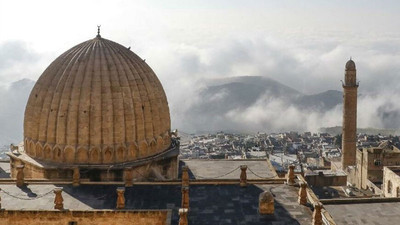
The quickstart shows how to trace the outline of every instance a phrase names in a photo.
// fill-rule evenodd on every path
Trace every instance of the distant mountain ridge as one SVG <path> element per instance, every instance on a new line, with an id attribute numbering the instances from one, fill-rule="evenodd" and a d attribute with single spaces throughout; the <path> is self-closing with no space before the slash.
<path id="1" fill-rule="evenodd" d="M 278 100 L 288 106 L 292 106 L 307 113 L 311 111 L 310 110 L 323 113 L 334 108 L 342 103 L 342 92 L 334 90 L 329 90 L 321 93 L 310 95 L 306 95 L 295 89 L 270 78 L 258 76 L 241 76 L 206 80 L 205 87 L 200 91 L 199 96 L 200 101 L 195 104 L 186 112 L 185 119 L 190 123 L 193 128 L 206 132 L 209 127 L 209 131 L 228 130 L 233 130 L 238 131 L 239 126 L 232 121 L 229 117 L 230 112 L 243 111 L 255 105 L 267 105 L 272 102 Z"/>
<path id="2" fill-rule="evenodd" d="M 343 96 L 342 92 L 335 90 L 330 90 L 316 94 L 310 95 L 304 95 L 299 97 L 293 101 L 293 103 L 301 108 L 311 108 L 316 110 L 325 111 L 326 111 L 333 108 L 342 103 L 342 96 Z"/>
<path id="3" fill-rule="evenodd" d="M 290 87 L 270 78 L 258 76 L 241 76 L 239 77 L 234 77 L 215 79 L 206 82 L 207 86 L 200 93 L 204 104 L 198 105 L 195 109 L 196 111 L 219 112 L 219 113 L 236 108 L 245 108 L 255 103 L 260 97 L 265 96 L 287 100 L 294 105 L 301 108 L 311 108 L 315 110 L 326 111 L 342 103 L 342 92 L 334 90 L 329 90 L 321 93 L 310 95 L 306 95 Z M 214 103 L 211 108 L 210 103 Z"/>
<path id="4" fill-rule="evenodd" d="M 262 96 L 268 94 L 268 96 L 275 98 L 294 98 L 299 97 L 303 94 L 294 89 L 269 78 L 257 76 L 243 76 L 239 77 L 234 77 L 214 79 L 206 82 L 207 87 L 199 93 L 204 103 L 194 107 L 195 112 L 206 112 L 208 113 L 213 112 L 221 114 L 233 109 L 243 109 L 252 105 Z"/>
<path id="5" fill-rule="evenodd" d="M 220 86 L 231 84 L 235 83 L 245 85 L 248 87 L 252 86 L 260 88 L 264 90 L 268 90 L 272 95 L 277 96 L 291 96 L 300 95 L 302 94 L 298 91 L 273 79 L 267 77 L 255 76 L 239 76 L 237 77 L 219 78 L 215 79 L 211 79 L 206 82 L 207 87 L 211 88 L 212 87 L 216 88 Z"/>

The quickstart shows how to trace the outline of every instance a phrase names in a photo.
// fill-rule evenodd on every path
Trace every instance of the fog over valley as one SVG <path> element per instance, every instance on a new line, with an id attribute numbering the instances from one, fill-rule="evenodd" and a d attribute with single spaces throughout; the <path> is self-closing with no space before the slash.
<path id="1" fill-rule="evenodd" d="M 340 126 L 342 119 L 342 93 L 340 80 L 344 77 L 344 64 L 347 60 L 345 53 L 334 53 L 343 47 L 338 46 L 325 52 L 323 47 L 319 56 L 303 61 L 296 56 L 299 52 L 271 45 L 265 40 L 231 41 L 225 46 L 209 49 L 198 49 L 186 47 L 177 47 L 171 54 L 176 56 L 158 58 L 159 54 L 146 52 L 142 55 L 149 55 L 147 62 L 155 71 L 162 83 L 167 95 L 171 113 L 172 127 L 190 133 L 224 131 L 244 132 L 315 131 L 322 127 Z M 358 126 L 393 129 L 400 129 L 400 95 L 397 91 L 399 64 L 392 61 L 373 64 L 379 59 L 370 56 L 356 61 L 358 71 L 357 76 L 360 81 L 358 111 Z M 9 49 L 5 51 L 13 51 L 13 57 L 0 66 L 0 76 L 3 81 L 0 100 L 2 106 L 0 110 L 1 136 L 1 144 L 22 141 L 22 131 L 23 115 L 27 99 L 35 81 L 24 77 L 24 66 L 30 69 L 39 67 L 43 70 L 53 59 L 43 60 L 50 56 L 34 53 L 27 58 L 24 52 L 33 52 L 24 42 L 15 42 L 11 44 L 17 50 Z M 25 77 L 37 77 L 42 71 L 27 69 L 28 73 Z M 4 48 L 9 48 L 9 43 L 3 43 L 1 57 L 7 58 Z M 336 55 L 328 61 L 325 55 Z M 152 48 L 148 51 L 160 51 Z M 16 81 L 9 82 L 13 77 Z M 381 58 L 388 58 L 384 54 Z"/>

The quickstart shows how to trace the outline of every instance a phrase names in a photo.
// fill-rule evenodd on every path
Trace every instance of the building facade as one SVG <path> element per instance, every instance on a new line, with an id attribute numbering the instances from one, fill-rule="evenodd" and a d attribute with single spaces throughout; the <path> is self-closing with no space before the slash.
<path id="1" fill-rule="evenodd" d="M 400 166 L 385 166 L 383 170 L 383 174 L 382 191 L 384 197 L 400 197 Z"/>
<path id="2" fill-rule="evenodd" d="M 374 190 L 375 186 L 381 188 L 383 181 L 383 170 L 385 166 L 393 166 L 400 165 L 400 150 L 394 146 L 383 143 L 379 147 L 373 148 L 366 148 L 357 150 L 357 156 L 356 164 L 354 172 L 351 176 L 350 180 L 354 183 L 357 188 Z"/>

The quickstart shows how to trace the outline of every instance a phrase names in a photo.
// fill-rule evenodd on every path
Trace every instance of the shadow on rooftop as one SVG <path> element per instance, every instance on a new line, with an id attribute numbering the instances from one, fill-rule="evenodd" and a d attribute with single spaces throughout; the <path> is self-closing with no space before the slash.
<path id="1" fill-rule="evenodd" d="M 33 192 L 32 191 L 27 185 L 23 185 L 23 186 L 18 188 L 22 189 L 20 190 L 26 193 L 28 197 L 33 198 L 37 197 L 37 194 Z"/>
<path id="2" fill-rule="evenodd" d="M 264 185 L 260 186 L 256 185 L 249 185 L 244 188 L 237 185 L 214 185 L 191 185 L 189 189 L 190 207 L 188 218 L 189 224 L 193 225 L 216 224 L 222 225 L 229 224 L 245 225 L 270 224 L 301 224 L 292 216 L 294 211 L 302 213 L 296 209 L 305 209 L 297 204 L 297 194 L 288 195 L 289 191 L 294 192 L 293 188 L 282 184 Z M 133 185 L 135 186 L 125 188 L 126 209 L 171 209 L 172 213 L 171 224 L 178 224 L 179 218 L 178 211 L 181 205 L 181 185 Z M 81 202 L 94 209 L 115 209 L 117 196 L 116 189 L 123 185 L 82 185 L 77 187 L 73 187 L 69 185 L 62 185 L 64 191 L 77 201 Z M 258 212 L 259 194 L 268 189 L 275 197 L 275 214 L 271 216 L 260 215 Z M 179 169 L 179 179 L 181 176 L 181 167 L 186 164 L 180 160 Z M 191 180 L 195 178 L 189 167 L 189 174 Z M 311 213 L 303 216 L 308 220 L 311 218 Z"/>
<path id="3" fill-rule="evenodd" d="M 190 224 L 196 225 L 213 224 L 244 224 L 248 225 L 265 224 L 300 224 L 291 215 L 287 210 L 288 206 L 293 207 L 298 202 L 291 202 L 287 205 L 282 204 L 280 200 L 275 200 L 275 215 L 271 216 L 263 216 L 258 213 L 258 200 L 259 196 L 264 190 L 255 185 L 250 185 L 245 188 L 243 188 L 238 185 L 192 185 L 189 190 L 190 196 L 190 209 L 188 219 Z M 172 214 L 171 224 L 178 224 L 179 219 L 178 210 L 181 204 L 181 185 L 136 185 L 132 187 L 127 187 L 125 191 L 126 205 L 126 209 L 172 209 Z M 62 186 L 65 192 L 77 200 L 95 209 L 115 209 L 117 196 L 116 191 L 118 185 L 82 185 L 78 187 Z M 274 195 L 281 195 L 285 193 L 274 193 L 274 185 L 268 187 Z"/>
<path id="4" fill-rule="evenodd" d="M 186 163 L 182 161 L 179 161 L 178 177 L 180 180 L 182 177 L 182 167 L 186 165 Z M 196 179 L 196 178 L 190 168 L 189 166 L 188 173 L 189 175 L 189 179 Z"/>
<path id="5" fill-rule="evenodd" d="M 338 190 L 334 188 L 327 186 L 323 187 L 311 187 L 311 188 L 316 195 L 317 195 L 319 199 L 326 199 L 339 198 L 340 196 L 340 194 Z M 343 194 L 344 196 L 344 193 Z"/>
<path id="6" fill-rule="evenodd" d="M 175 185 L 135 185 L 134 187 L 125 187 L 125 209 L 172 209 L 172 220 L 177 222 L 171 224 L 176 224 L 179 219 L 178 212 L 181 202 L 181 186 Z M 75 199 L 94 209 L 115 209 L 117 197 L 116 190 L 119 187 L 124 187 L 121 185 L 82 185 L 78 187 L 73 187 L 69 185 L 62 185 L 63 191 L 67 193 Z"/>
<path id="7" fill-rule="evenodd" d="M 264 190 L 255 185 L 250 185 L 245 188 L 243 188 L 238 185 L 223 185 L 215 186 L 198 185 L 190 187 L 190 201 L 189 224 L 201 225 L 204 224 L 238 224 L 242 225 L 275 224 L 300 224 L 297 220 L 293 218 L 284 206 L 279 200 L 275 200 L 275 215 L 260 215 L 258 212 L 258 203 L 259 195 L 266 190 Z M 273 188 L 271 188 L 272 193 L 274 193 Z"/>
<path id="8" fill-rule="evenodd" d="M 7 171 L 5 170 L 1 167 L 0 168 L 0 178 L 11 178 L 10 174 L 10 170 L 8 169 Z"/>

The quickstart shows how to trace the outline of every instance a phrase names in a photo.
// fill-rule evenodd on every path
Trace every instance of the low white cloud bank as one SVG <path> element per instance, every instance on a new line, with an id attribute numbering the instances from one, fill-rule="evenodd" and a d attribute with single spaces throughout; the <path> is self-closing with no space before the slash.
<path id="1" fill-rule="evenodd" d="M 0 133 L 0 145 L 6 145 L 12 143 L 18 143 L 22 140 L 23 134 L 22 130 L 23 126 L 23 117 L 27 100 L 30 92 L 34 84 L 34 80 L 24 79 L 13 83 L 7 87 L 0 88 L 0 126 L 1 124 Z"/>
<path id="2" fill-rule="evenodd" d="M 387 40 L 378 38 L 374 40 L 359 40 L 352 42 L 345 42 L 338 40 L 316 41 L 314 46 L 302 46 L 292 42 L 285 43 L 263 39 L 256 39 L 227 41 L 210 48 L 198 48 L 191 46 L 180 46 L 169 52 L 174 55 L 168 63 L 164 62 L 163 67 L 158 67 L 156 57 L 151 65 L 155 70 L 163 83 L 169 100 L 172 117 L 173 127 L 190 132 L 226 130 L 243 131 L 267 131 L 271 132 L 292 130 L 305 131 L 316 131 L 321 127 L 340 126 L 342 122 L 342 104 L 325 111 L 300 108 L 292 103 L 280 98 L 271 99 L 270 96 L 262 96 L 257 101 L 246 108 L 236 108 L 221 114 L 196 114 L 191 108 L 208 101 L 212 104 L 213 100 L 222 98 L 227 93 L 221 92 L 208 99 L 203 99 L 200 93 L 207 85 L 207 80 L 222 77 L 252 75 L 269 77 L 306 94 L 313 94 L 329 90 L 343 91 L 340 82 L 344 75 L 344 65 L 351 55 L 357 66 L 357 77 L 360 81 L 358 105 L 358 126 L 379 128 L 400 129 L 400 61 L 394 59 L 400 58 L 400 41 L 396 39 Z"/>
<path id="3" fill-rule="evenodd" d="M 225 117 L 227 121 L 231 120 L 235 123 L 243 130 L 252 132 L 257 131 L 267 131 L 271 132 L 286 131 L 311 131 L 316 132 L 322 127 L 326 127 L 341 126 L 342 120 L 342 103 L 329 110 L 324 112 L 316 110 L 300 108 L 281 99 L 275 99 L 266 101 L 262 98 L 251 106 L 242 110 L 233 110 L 226 113 Z M 399 130 L 400 126 L 400 93 L 396 93 L 389 91 L 385 91 L 375 94 L 361 95 L 358 99 L 358 127 L 365 128 L 371 127 L 374 128 L 382 128 Z"/>
<path id="4" fill-rule="evenodd" d="M 142 48 L 138 54 L 153 68 L 163 85 L 168 98 L 173 128 L 189 132 L 226 130 L 251 132 L 264 131 L 272 132 L 293 130 L 302 131 L 316 131 L 319 127 L 339 126 L 342 121 L 342 109 L 340 104 L 328 110 L 320 110 L 301 108 L 284 98 L 272 97 L 268 94 L 260 96 L 245 107 L 235 107 L 213 113 L 213 103 L 225 98 L 229 93 L 222 91 L 205 100 L 203 91 L 209 86 L 209 81 L 218 78 L 247 75 L 268 77 L 295 89 L 304 94 L 313 94 L 329 90 L 342 90 L 340 80 L 343 79 L 345 62 L 352 56 L 357 66 L 357 76 L 360 81 L 358 112 L 358 127 L 368 127 L 400 129 L 400 60 L 400 39 L 384 39 L 343 41 L 336 38 L 321 40 L 305 40 L 293 39 L 277 40 L 270 37 L 258 37 L 245 39 L 225 39 L 218 42 L 199 45 L 192 44 L 156 42 L 146 49 Z M 30 89 L 21 84 L 13 83 L 24 78 L 36 80 L 50 62 L 49 57 L 34 51 L 23 41 L 0 43 L 0 122 L 2 129 L 1 137 L 8 137 L 6 141 L 21 140 L 23 113 Z M 199 110 L 192 110 L 199 105 L 205 105 L 210 104 L 209 114 Z"/>
<path id="5" fill-rule="evenodd" d="M 257 103 L 243 110 L 234 110 L 227 113 L 226 116 L 237 124 L 241 124 L 243 129 L 247 131 L 267 131 L 271 132 L 286 131 L 309 131 L 307 130 L 315 131 L 322 127 L 336 126 L 341 120 L 341 106 L 339 105 L 330 111 L 323 113 L 316 111 L 301 109 L 280 99 L 275 99 L 266 103 L 261 98 Z"/>

